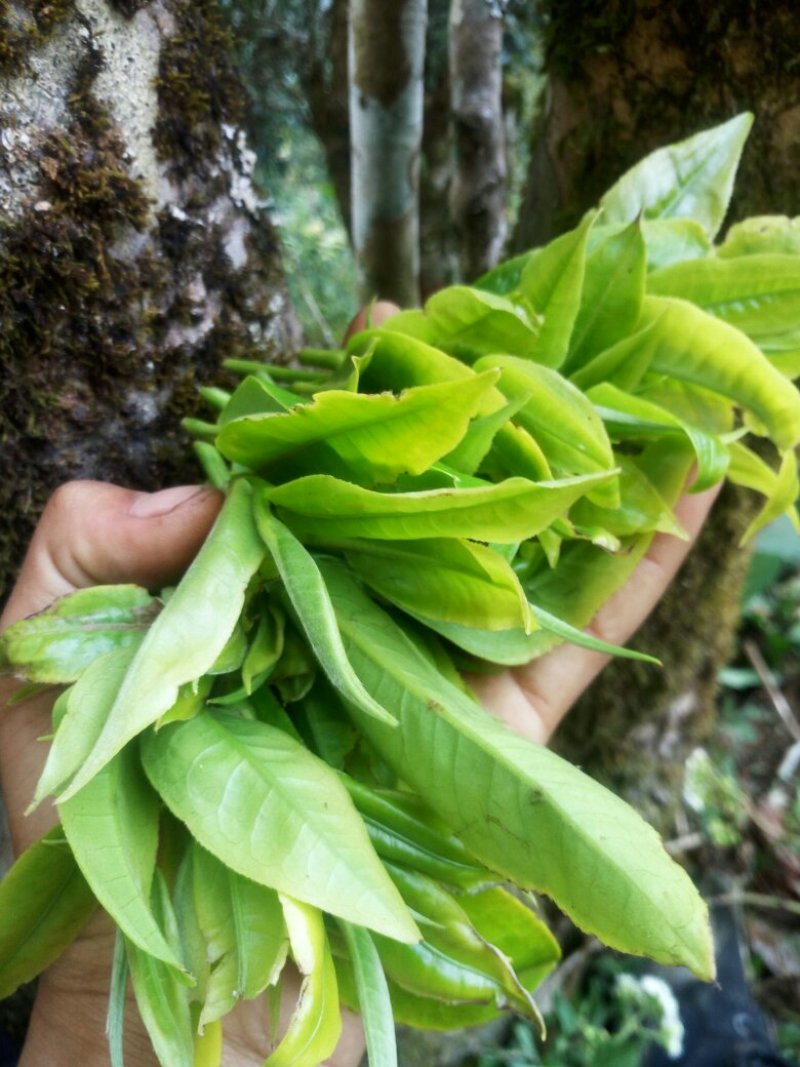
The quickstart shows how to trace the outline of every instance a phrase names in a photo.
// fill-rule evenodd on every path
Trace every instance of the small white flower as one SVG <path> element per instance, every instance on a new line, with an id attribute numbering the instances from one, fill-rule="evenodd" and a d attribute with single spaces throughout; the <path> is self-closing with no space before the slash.
<path id="1" fill-rule="evenodd" d="M 661 1010 L 661 1019 L 660 1032 L 664 1042 L 664 1047 L 670 1058 L 675 1059 L 681 1055 L 683 1050 L 684 1028 L 680 1016 L 680 1008 L 672 990 L 664 980 L 652 975 L 645 975 L 641 981 L 642 990 L 657 1002 Z"/>

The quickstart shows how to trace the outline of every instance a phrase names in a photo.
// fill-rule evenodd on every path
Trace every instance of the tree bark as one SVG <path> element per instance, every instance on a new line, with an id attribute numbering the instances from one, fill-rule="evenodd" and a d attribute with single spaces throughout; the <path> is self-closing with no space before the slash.
<path id="1" fill-rule="evenodd" d="M 503 0 L 452 0 L 450 22 L 450 75 L 452 111 L 455 134 L 456 162 L 452 193 L 453 215 L 460 239 L 461 274 L 467 280 L 472 280 L 499 262 L 506 240 L 506 185 L 507 171 L 502 101 Z"/>
<path id="2" fill-rule="evenodd" d="M 300 75 L 310 114 L 312 127 L 324 151 L 329 175 L 333 186 L 345 229 L 350 234 L 352 229 L 350 137 L 349 132 L 348 67 L 348 0 L 334 0 L 328 20 L 327 48 L 318 50 L 306 72 L 301 70 Z"/>
<path id="3" fill-rule="evenodd" d="M 419 301 L 419 240 L 418 179 L 423 107 L 423 70 L 427 0 L 350 0 L 349 66 L 350 74 L 350 119 L 352 182 L 352 228 L 354 249 L 361 274 L 362 297 L 367 300 L 376 296 L 396 301 L 403 306 L 413 306 Z"/>
<path id="4" fill-rule="evenodd" d="M 422 300 L 454 281 L 457 275 L 458 259 L 457 241 L 450 208 L 454 161 L 448 61 L 448 45 L 450 0 L 429 0 L 426 44 L 424 113 L 420 177 L 420 287 Z"/>
<path id="5" fill-rule="evenodd" d="M 34 524 L 49 493 L 69 478 L 97 478 L 146 489 L 200 478 L 178 419 L 198 409 L 197 385 L 219 380 L 221 359 L 237 355 L 290 353 L 298 338 L 283 286 L 277 240 L 250 179 L 254 160 L 243 131 L 243 96 L 229 58 L 229 37 L 212 0 L 65 0 L 46 4 L 4 4 L 0 18 L 0 464 L 0 592 L 9 591 Z M 20 1036 L 27 1016 L 22 995 L 0 1006 L 2 1026 Z M 11 857 L 4 845 L 0 804 L 0 865 Z"/>
<path id="6" fill-rule="evenodd" d="M 709 9 L 683 0 L 667 6 L 648 0 L 609 5 L 577 0 L 544 4 L 547 30 L 548 103 L 534 142 L 525 203 L 514 242 L 516 252 L 543 243 L 573 224 L 628 167 L 652 150 L 720 122 L 747 108 L 756 112 L 756 123 L 743 159 L 730 219 L 756 213 L 800 213 L 800 190 L 795 179 L 800 159 L 800 84 L 796 76 L 796 42 L 800 36 L 800 10 L 774 1 L 745 6 L 728 0 Z M 568 717 L 555 743 L 573 760 L 625 792 L 660 825 L 668 828 L 686 753 L 711 726 L 716 675 L 730 653 L 747 559 L 737 545 L 756 504 L 749 494 L 728 491 L 716 509 L 705 534 L 674 587 L 638 638 L 636 645 L 658 656 L 665 665 L 660 671 L 616 660 Z"/>
<path id="7" fill-rule="evenodd" d="M 796 72 L 797 42 L 800 37 L 800 8 L 775 0 L 750 5 L 728 0 L 708 6 L 681 0 L 667 5 L 653 0 L 606 4 L 591 0 L 547 0 L 541 5 L 546 29 L 546 65 L 549 77 L 548 97 L 542 128 L 532 131 L 532 156 L 523 209 L 513 243 L 517 252 L 541 244 L 571 226 L 624 171 L 651 150 L 721 122 L 742 110 L 752 110 L 757 118 L 743 158 L 730 219 L 764 213 L 800 214 L 800 189 L 796 177 L 800 163 L 800 81 Z"/>
<path id="8" fill-rule="evenodd" d="M 254 160 L 243 131 L 243 98 L 229 59 L 229 37 L 211 0 L 158 0 L 140 5 L 95 0 L 35 6 L 59 11 L 59 19 L 30 24 L 16 4 L 6 5 L 0 40 L 15 42 L 0 58 L 0 216 L 0 382 L 2 466 L 13 474 L 0 485 L 0 583 L 7 590 L 44 499 L 58 483 L 75 476 L 111 479 L 146 489 L 198 476 L 177 420 L 198 408 L 195 385 L 216 379 L 221 358 L 255 350 L 274 355 L 293 346 L 294 330 L 282 284 L 276 238 L 250 179 Z"/>

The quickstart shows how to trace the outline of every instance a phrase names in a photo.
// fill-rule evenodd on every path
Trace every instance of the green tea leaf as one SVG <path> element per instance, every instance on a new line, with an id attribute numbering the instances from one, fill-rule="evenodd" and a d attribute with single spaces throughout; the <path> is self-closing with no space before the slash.
<path id="1" fill-rule="evenodd" d="M 390 723 L 396 723 L 395 717 L 368 694 L 348 662 L 338 630 L 333 606 L 314 558 L 286 526 L 273 516 L 262 493 L 256 497 L 255 510 L 256 525 L 274 561 L 298 621 L 322 668 L 333 685 L 346 698 L 358 704 L 368 713 Z"/>
<path id="2" fill-rule="evenodd" d="M 575 504 L 572 515 L 576 524 L 588 526 L 601 526 L 618 538 L 624 538 L 632 535 L 657 531 L 688 540 L 688 535 L 664 500 L 638 465 L 635 457 L 621 455 L 617 458 L 620 465 L 621 502 L 618 508 L 601 508 L 586 499 Z"/>
<path id="3" fill-rule="evenodd" d="M 660 406 L 682 421 L 700 429 L 708 435 L 728 435 L 735 429 L 734 404 L 725 396 L 704 387 L 653 373 L 647 375 L 635 391 L 637 395 Z"/>
<path id="4" fill-rule="evenodd" d="M 495 876 L 477 863 L 463 844 L 454 837 L 438 817 L 413 793 L 382 789 L 374 789 L 348 775 L 342 775 L 342 780 L 364 821 L 374 846 L 381 857 L 453 886 L 473 890 Z"/>
<path id="5" fill-rule="evenodd" d="M 194 1067 L 194 1039 L 189 1004 L 189 993 L 185 985 L 181 984 L 174 970 L 142 950 L 133 942 L 126 939 L 125 946 L 136 1003 L 161 1067 Z M 173 945 L 178 943 L 177 925 L 166 888 L 159 871 L 154 882 L 152 904 L 153 911 Z"/>
<path id="6" fill-rule="evenodd" d="M 58 709 L 58 722 L 54 711 L 55 737 L 36 788 L 30 811 L 48 795 L 55 793 L 66 784 L 88 757 L 98 738 L 130 664 L 142 639 L 142 634 L 136 634 L 137 640 L 129 645 L 107 651 L 86 667 L 80 678 L 60 699 L 63 703 Z"/>
<path id="7" fill-rule="evenodd" d="M 289 945 L 288 936 L 279 899 L 276 892 L 228 870 L 228 879 L 234 924 L 236 932 L 238 972 L 237 987 L 245 999 L 255 998 L 267 988 L 277 983 L 287 957 Z"/>
<path id="8" fill-rule="evenodd" d="M 396 1024 L 424 1030 L 445 1031 L 483 1024 L 499 1017 L 502 1011 L 493 1003 L 477 1003 L 473 1001 L 442 1000 L 433 996 L 419 996 L 401 987 L 388 977 L 388 985 L 394 1019 Z M 352 967 L 349 960 L 337 958 L 336 965 L 341 1001 L 353 1010 L 358 1010 L 358 999 Z"/>
<path id="9" fill-rule="evenodd" d="M 363 825 L 336 773 L 285 732 L 261 722 L 243 719 L 228 713 L 205 713 L 188 722 L 169 726 L 143 740 L 144 769 L 168 806 L 188 827 L 199 843 L 226 865 L 243 876 L 324 909 L 331 913 L 407 941 L 417 937 L 416 929 L 373 850 Z"/>
<path id="10" fill-rule="evenodd" d="M 678 298 L 689 301 L 740 330 L 765 351 L 779 351 L 797 348 L 800 344 L 800 255 L 759 254 L 734 259 L 712 258 L 677 264 L 652 274 L 648 280 L 648 290 L 655 295 Z"/>
<path id="11" fill-rule="evenodd" d="M 800 377 L 800 347 L 792 350 L 777 352 L 771 352 L 765 353 L 773 367 L 790 380 L 794 380 Z"/>
<path id="12" fill-rule="evenodd" d="M 397 1054 L 394 1021 L 388 987 L 378 953 L 368 932 L 361 927 L 342 922 L 341 926 L 352 965 L 358 999 L 358 1005 L 363 1021 L 370 1067 L 397 1067 Z"/>
<path id="13" fill-rule="evenodd" d="M 235 482 L 219 516 L 205 543 L 139 648 L 92 750 L 60 798 L 65 801 L 88 782 L 130 740 L 161 717 L 175 702 L 181 685 L 199 678 L 211 668 L 233 632 L 241 613 L 248 583 L 264 558 L 265 548 L 252 519 L 251 490 L 248 484 L 240 480 Z"/>
<path id="14" fill-rule="evenodd" d="M 703 976 L 713 975 L 713 955 L 705 906 L 684 872 L 669 859 L 654 831 L 628 806 L 553 753 L 514 735 L 439 675 L 402 632 L 353 582 L 341 567 L 325 563 L 324 574 L 333 596 L 349 656 L 366 686 L 390 693 L 401 724 L 393 731 L 351 709 L 352 715 L 386 761 L 440 814 L 477 857 L 517 883 L 551 895 L 578 925 L 617 948 L 672 963 L 681 962 Z M 594 892 L 602 880 L 603 894 Z"/>
<path id="15" fill-rule="evenodd" d="M 474 378 L 474 371 L 454 357 L 445 353 L 431 344 L 417 338 L 395 330 L 393 326 L 403 314 L 392 318 L 378 328 L 359 333 L 350 341 L 349 350 L 353 352 L 370 351 L 371 355 L 369 366 L 364 371 L 362 385 L 367 391 L 374 392 L 388 389 L 397 392 L 410 387 L 443 383 L 449 381 L 466 381 Z"/>
<path id="16" fill-rule="evenodd" d="M 793 450 L 783 455 L 779 471 L 775 472 L 762 459 L 739 442 L 734 442 L 729 446 L 731 459 L 730 480 L 734 483 L 758 491 L 767 497 L 766 504 L 751 522 L 742 538 L 743 544 L 750 540 L 759 530 L 784 513 L 788 515 L 796 529 L 800 531 L 800 519 L 797 512 L 796 505 L 800 492 L 796 458 Z"/>
<path id="17" fill-rule="evenodd" d="M 314 445 L 326 444 L 356 476 L 370 483 L 394 480 L 401 472 L 420 473 L 455 447 L 463 436 L 482 399 L 498 376 L 490 373 L 455 382 L 414 387 L 397 397 L 388 394 L 368 395 L 332 390 L 318 394 L 312 403 L 300 406 L 287 413 L 248 416 L 227 424 L 218 436 L 217 446 L 225 456 L 259 471 L 266 470 L 277 461 L 285 462 L 308 453 Z"/>
<path id="18" fill-rule="evenodd" d="M 548 651 L 559 643 L 559 638 L 543 628 L 527 635 L 521 628 L 497 631 L 492 631 L 419 617 L 419 621 L 457 647 L 476 659 L 500 666 L 516 666 L 525 664 Z"/>
<path id="19" fill-rule="evenodd" d="M 303 977 L 298 1002 L 288 1028 L 278 1046 L 266 1059 L 264 1067 L 317 1067 L 329 1057 L 336 1047 L 341 1031 L 336 975 L 321 913 L 316 909 L 284 896 L 281 901 L 291 944 L 292 955 Z"/>
<path id="20" fill-rule="evenodd" d="M 606 429 L 591 403 L 580 390 L 556 371 L 512 356 L 487 356 L 476 364 L 479 369 L 500 368 L 499 388 L 511 399 L 530 396 L 516 416 L 516 421 L 534 437 L 550 465 L 559 473 L 571 475 L 608 471 L 616 465 Z M 616 496 L 612 483 L 596 491 L 612 504 Z"/>
<path id="21" fill-rule="evenodd" d="M 569 354 L 565 364 L 565 372 L 570 373 L 596 355 L 629 334 L 635 326 L 639 317 L 645 290 L 646 250 L 639 222 L 637 220 L 618 233 L 613 233 L 587 257 L 580 306 L 571 336 Z"/>
<path id="22" fill-rule="evenodd" d="M 597 216 L 597 212 L 589 212 L 579 226 L 530 254 L 519 279 L 518 290 L 544 318 L 539 336 L 530 358 L 549 367 L 558 368 L 566 357 L 572 332 L 580 306 L 584 275 L 588 234 Z M 511 352 L 517 353 L 517 349 L 506 349 Z"/>
<path id="23" fill-rule="evenodd" d="M 238 945 L 227 868 L 193 841 L 191 845 L 192 897 L 190 906 L 194 910 L 199 931 L 203 941 L 206 966 L 202 1005 L 198 1025 L 199 1030 L 223 1017 L 232 1010 L 242 995 L 238 982 Z"/>
<path id="24" fill-rule="evenodd" d="M 487 291 L 502 296 L 508 295 L 519 288 L 520 283 L 524 270 L 532 258 L 539 250 L 535 249 L 503 261 L 472 283 L 474 288 Z"/>
<path id="25" fill-rule="evenodd" d="M 145 590 L 135 585 L 102 586 L 81 590 L 59 599 L 42 611 L 12 624 L 0 636 L 0 672 L 11 671 L 34 682 L 65 684 L 77 680 L 86 667 L 105 652 L 137 644 L 158 613 L 161 604 Z"/>
<path id="26" fill-rule="evenodd" d="M 522 478 L 513 478 L 485 488 L 451 490 L 447 489 L 395 494 L 375 492 L 325 475 L 309 476 L 268 490 L 264 495 L 281 510 L 281 517 L 297 536 L 313 543 L 325 543 L 344 538 L 367 537 L 389 540 L 409 540 L 428 537 L 461 537 L 507 544 L 533 536 L 567 511 L 577 498 L 605 483 L 615 476 L 614 470 L 553 481 L 534 483 Z"/>
<path id="27" fill-rule="evenodd" d="M 641 215 L 646 219 L 685 217 L 696 219 L 703 225 L 710 238 L 714 237 L 719 229 L 726 213 L 741 152 L 753 120 L 750 114 L 742 113 L 729 121 L 678 143 L 656 150 L 626 173 L 601 199 L 604 220 L 609 223 L 629 223 Z"/>
<path id="28" fill-rule="evenodd" d="M 0 882 L 0 999 L 9 996 L 21 985 L 33 979 L 54 961 L 74 939 L 96 908 L 97 901 L 77 865 L 60 827 L 56 827 L 22 853 Z"/>
<path id="29" fill-rule="evenodd" d="M 416 993 L 446 995 L 449 991 L 453 999 L 468 999 L 472 995 L 484 1000 L 488 998 L 513 1007 L 543 1030 L 541 1015 L 529 993 L 522 985 L 509 958 L 476 933 L 466 912 L 448 890 L 423 874 L 389 864 L 387 868 L 407 903 L 417 917 L 424 940 L 415 946 L 401 946 L 378 936 L 376 941 L 389 973 L 401 985 Z"/>
<path id="30" fill-rule="evenodd" d="M 646 398 L 629 394 L 609 383 L 593 386 L 587 393 L 609 431 L 616 440 L 623 440 L 656 438 L 676 432 L 684 434 L 694 450 L 697 464 L 697 477 L 691 488 L 690 492 L 700 492 L 718 483 L 725 475 L 729 460 L 727 449 L 719 438 L 703 431 L 675 416 L 668 410 Z"/>
<path id="31" fill-rule="evenodd" d="M 645 299 L 645 315 L 661 314 L 660 342 L 653 355 L 651 366 L 652 370 L 682 381 L 709 389 L 729 398 L 759 418 L 782 451 L 800 440 L 800 393 L 770 363 L 754 344 L 738 330 L 687 302 L 673 298 L 651 296 Z"/>
<path id="32" fill-rule="evenodd" d="M 523 356 L 531 354 L 535 348 L 539 332 L 539 323 L 520 306 L 510 300 L 492 293 L 463 286 L 450 286 L 434 294 L 426 303 L 425 310 L 435 332 L 435 344 L 444 351 L 470 363 L 482 355 L 494 352 L 513 352 Z"/>
<path id="33" fill-rule="evenodd" d="M 217 1021 L 206 1025 L 203 1033 L 195 1036 L 194 1047 L 194 1056 L 193 1067 L 222 1067 L 223 1041 L 222 1023 Z"/>
<path id="34" fill-rule="evenodd" d="M 188 907 L 195 912 L 204 945 L 204 954 L 210 968 L 203 993 L 203 1005 L 199 1021 L 200 1029 L 228 1013 L 241 998 L 252 999 L 278 980 L 288 953 L 288 940 L 281 906 L 276 892 L 241 876 L 228 868 L 193 841 L 191 846 L 192 898 Z"/>
<path id="35" fill-rule="evenodd" d="M 128 747 L 111 760 L 93 779 L 59 807 L 64 832 L 79 866 L 97 898 L 129 940 L 151 956 L 182 972 L 182 963 L 169 946 L 151 910 L 150 903 L 158 839 L 158 802 L 141 771 L 135 747 Z"/>
<path id="36" fill-rule="evenodd" d="M 492 886 L 459 897 L 459 903 L 481 937 L 508 957 L 518 975 L 538 973 L 537 983 L 551 971 L 561 958 L 560 946 L 548 927 L 532 908 L 502 887 Z"/>
<path id="37" fill-rule="evenodd" d="M 444 462 L 467 474 L 474 474 L 478 469 L 490 450 L 498 434 L 504 429 L 514 428 L 508 425 L 511 419 L 527 401 L 528 397 L 524 394 L 512 402 L 505 404 L 493 413 L 475 418 L 470 425 L 464 437 L 454 450 L 444 457 Z M 537 464 L 536 471 L 537 477 L 550 477 L 549 468 L 544 471 Z"/>
<path id="38" fill-rule="evenodd" d="M 722 258 L 770 253 L 793 255 L 800 255 L 800 217 L 776 216 L 751 217 L 733 225 L 728 229 L 724 241 L 716 250 L 717 256 Z"/>
<path id="39" fill-rule="evenodd" d="M 630 578 L 650 543 L 653 534 L 642 534 L 625 540 L 621 550 L 612 554 L 590 543 L 574 541 L 565 545 L 556 568 L 542 568 L 521 580 L 530 602 L 580 629 L 589 625 L 601 605 Z M 693 461 L 693 454 L 680 439 L 665 438 L 647 446 L 637 458 L 637 465 L 658 494 L 665 506 L 673 507 L 684 490 Z M 541 631 L 531 637 L 540 637 Z"/>
<path id="40" fill-rule="evenodd" d="M 678 218 L 643 219 L 642 224 L 642 231 L 647 251 L 648 270 L 653 271 L 677 262 L 692 260 L 704 257 L 711 252 L 711 242 L 701 223 L 692 218 Z"/>
<path id="41" fill-rule="evenodd" d="M 108 1039 L 109 1055 L 111 1067 L 124 1067 L 124 1021 L 128 972 L 128 965 L 124 940 L 121 930 L 117 929 L 112 963 L 108 1010 L 106 1022 L 106 1034 Z"/>
<path id="42" fill-rule="evenodd" d="M 607 383 L 628 390 L 635 390 L 648 370 L 655 350 L 659 342 L 658 324 L 660 320 L 655 316 L 642 327 L 600 353 L 582 366 L 569 377 L 572 384 L 584 392 L 596 385 Z"/>
<path id="43" fill-rule="evenodd" d="M 660 661 L 651 655 L 603 641 L 589 633 L 572 626 L 544 609 L 535 605 L 531 605 L 534 614 L 541 628 L 569 643 L 608 655 L 626 659 L 630 659 L 659 665 Z"/>
<path id="44" fill-rule="evenodd" d="M 417 615 L 494 630 L 521 627 L 527 632 L 535 627 L 525 596 L 511 567 L 494 551 L 486 546 L 452 538 L 422 538 L 412 541 L 371 541 L 367 539 L 353 540 L 342 546 L 349 565 L 357 576 L 387 600 Z"/>
<path id="45" fill-rule="evenodd" d="M 300 398 L 268 381 L 254 376 L 248 376 L 241 382 L 220 416 L 219 425 L 223 427 L 236 419 L 248 416 L 269 413 L 280 413 L 291 410 L 301 402 Z"/>
<path id="46" fill-rule="evenodd" d="M 258 623 L 242 667 L 243 686 L 247 695 L 252 694 L 255 678 L 271 671 L 280 658 L 284 644 L 284 613 L 267 601 L 263 606 Z"/>

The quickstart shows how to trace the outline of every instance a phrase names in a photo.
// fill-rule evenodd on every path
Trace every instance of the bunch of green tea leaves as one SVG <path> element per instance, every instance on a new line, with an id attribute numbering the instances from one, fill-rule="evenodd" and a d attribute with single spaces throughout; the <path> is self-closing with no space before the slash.
<path id="1" fill-rule="evenodd" d="M 795 505 L 800 398 L 789 378 L 800 369 L 800 241 L 789 221 L 754 219 L 714 246 L 751 118 L 745 116 L 651 156 L 622 178 L 574 231 L 491 272 L 474 287 L 454 287 L 352 340 L 346 352 L 307 355 L 316 370 L 231 362 L 246 377 L 232 395 L 208 389 L 218 421 L 191 423 L 208 476 L 228 494 L 219 519 L 180 585 L 157 596 L 130 585 L 79 591 L 5 631 L 3 665 L 33 685 L 66 685 L 54 707 L 54 738 L 34 802 L 55 796 L 61 825 L 22 855 L 0 887 L 0 995 L 36 974 L 66 948 L 98 901 L 120 928 L 108 1017 L 113 1066 L 122 1064 L 122 1007 L 128 974 L 159 1060 L 166 1067 L 219 1063 L 223 1020 L 237 1003 L 276 990 L 289 955 L 301 971 L 303 988 L 297 1011 L 266 1067 L 313 1067 L 329 1056 L 339 1036 L 339 1001 L 362 1009 L 372 1067 L 396 1064 L 392 1020 L 443 1029 L 483 1020 L 506 1008 L 537 1019 L 532 991 L 558 958 L 558 947 L 524 895 L 546 893 L 582 928 L 614 947 L 712 976 L 713 957 L 705 907 L 685 873 L 669 859 L 656 834 L 629 807 L 554 754 L 514 735 L 477 705 L 456 668 L 522 664 L 564 639 L 608 649 L 581 631 L 604 600 L 627 579 L 657 530 L 684 536 L 672 510 L 693 466 L 697 491 L 728 477 L 763 494 L 766 502 L 751 531 Z M 772 442 L 774 463 L 744 443 L 748 431 Z"/>

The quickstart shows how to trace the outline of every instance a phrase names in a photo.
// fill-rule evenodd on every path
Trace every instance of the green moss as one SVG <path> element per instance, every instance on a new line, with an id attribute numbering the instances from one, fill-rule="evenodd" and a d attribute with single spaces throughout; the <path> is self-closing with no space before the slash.
<path id="1" fill-rule="evenodd" d="M 69 96 L 70 121 L 64 131 L 48 135 L 38 156 L 40 182 L 37 203 L 3 233 L 0 254 L 0 402 L 3 411 L 2 444 L 8 469 L 14 470 L 14 479 L 0 488 L 4 518 L 0 524 L 0 563 L 5 574 L 13 568 L 33 518 L 54 486 L 64 478 L 64 471 L 89 474 L 81 442 L 105 431 L 97 423 L 128 375 L 138 342 L 139 312 L 143 292 L 159 283 L 159 266 L 145 259 L 133 266 L 109 254 L 109 247 L 121 234 L 145 228 L 151 206 L 140 184 L 127 173 L 124 147 L 107 112 L 92 95 L 92 84 L 99 68 L 99 56 L 92 50 L 77 69 Z M 120 461 L 108 447 L 101 466 Z"/>
<path id="2" fill-rule="evenodd" d="M 158 150 L 180 195 L 180 210 L 155 212 L 141 183 L 131 176 L 126 147 L 111 115 L 93 93 L 102 57 L 90 42 L 68 88 L 68 121 L 41 144 L 37 193 L 13 222 L 0 226 L 0 466 L 15 476 L 0 481 L 0 595 L 7 592 L 35 520 L 52 489 L 68 478 L 88 476 L 148 489 L 198 478 L 187 440 L 178 429 L 179 417 L 198 411 L 197 382 L 220 381 L 219 364 L 226 355 L 274 354 L 265 335 L 276 315 L 272 303 L 281 279 L 277 242 L 271 226 L 242 216 L 253 231 L 247 240 L 248 261 L 237 271 L 225 254 L 227 235 L 223 225 L 209 220 L 209 208 L 230 195 L 230 176 L 220 164 L 219 149 L 236 150 L 224 142 L 223 122 L 235 127 L 243 112 L 239 84 L 227 54 L 228 34 L 211 1 L 170 3 L 178 29 L 165 44 L 159 90 Z M 208 305 L 189 296 L 204 289 L 211 295 Z M 214 325 L 208 328 L 209 305 L 214 309 Z"/>
<path id="3" fill-rule="evenodd" d="M 159 98 L 159 117 L 154 130 L 154 141 L 161 160 L 167 163 L 176 178 L 199 173 L 207 177 L 221 148 L 222 123 L 240 125 L 244 115 L 244 98 L 231 61 L 232 36 L 214 0 L 183 0 L 175 5 L 179 12 L 179 29 L 164 42 L 161 50 L 157 83 Z"/>
<path id="4" fill-rule="evenodd" d="M 9 77 L 24 73 L 30 52 L 44 44 L 55 28 L 74 12 L 74 0 L 32 0 L 24 6 L 24 15 L 12 11 L 7 3 L 0 5 L 0 77 Z"/>

